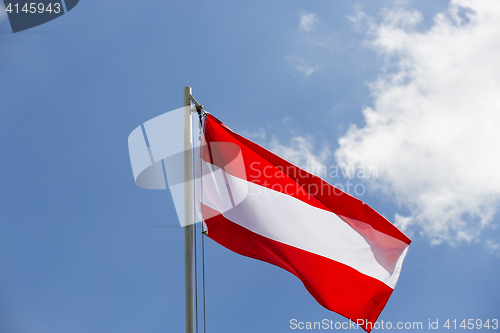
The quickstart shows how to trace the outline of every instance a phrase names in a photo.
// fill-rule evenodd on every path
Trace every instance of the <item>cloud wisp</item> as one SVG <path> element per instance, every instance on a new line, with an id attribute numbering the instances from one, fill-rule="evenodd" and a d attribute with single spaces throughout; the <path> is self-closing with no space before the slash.
<path id="1" fill-rule="evenodd" d="M 298 39 L 309 44 L 312 43 L 311 34 L 315 27 L 319 21 L 318 17 L 316 13 L 311 13 L 305 12 L 300 14 L 300 18 L 299 18 L 297 35 Z M 294 54 L 286 56 L 285 60 L 289 64 L 291 68 L 302 73 L 306 77 L 307 77 L 316 72 L 321 68 L 321 65 L 316 64 L 303 55 Z"/>
<path id="2" fill-rule="evenodd" d="M 275 137 L 269 144 L 271 151 L 292 163 L 320 177 L 326 178 L 328 169 L 326 165 L 327 160 L 331 157 L 331 150 L 325 145 L 318 154 L 314 151 L 315 141 L 311 138 L 298 135 L 291 138 L 289 145 L 282 145 Z"/>
<path id="3" fill-rule="evenodd" d="M 318 20 L 317 15 L 314 13 L 305 13 L 301 15 L 299 25 L 299 29 L 302 31 L 308 32 L 312 30 L 313 30 L 315 24 Z"/>
<path id="4" fill-rule="evenodd" d="M 386 62 L 383 74 L 369 86 L 374 99 L 373 106 L 362 110 L 366 123 L 363 127 L 353 126 L 339 141 L 340 146 L 335 155 L 340 166 L 377 165 L 381 176 L 370 180 L 381 191 L 393 197 L 409 214 L 395 215 L 396 225 L 407 231 L 417 231 L 426 236 L 434 243 L 448 242 L 453 244 L 478 241 L 485 228 L 494 228 L 493 220 L 500 197 L 500 155 L 498 145 L 500 141 L 500 78 L 500 3 L 487 1 L 452 0 L 447 10 L 435 16 L 432 27 L 424 31 L 418 28 L 423 16 L 419 12 L 401 9 L 387 10 L 382 20 L 377 21 L 361 13 L 352 19 L 359 27 L 364 25 L 367 43 Z M 488 240 L 488 247 L 493 251 L 498 251 L 498 242 Z"/>
<path id="5" fill-rule="evenodd" d="M 314 65 L 308 62 L 303 58 L 299 56 L 289 56 L 285 58 L 292 68 L 301 72 L 307 77 L 309 76 L 322 67 L 318 65 Z"/>

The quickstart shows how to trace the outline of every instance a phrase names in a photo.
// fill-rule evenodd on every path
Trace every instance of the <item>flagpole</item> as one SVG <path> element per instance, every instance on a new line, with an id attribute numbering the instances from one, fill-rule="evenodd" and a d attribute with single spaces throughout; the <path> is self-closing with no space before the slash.
<path id="1" fill-rule="evenodd" d="M 186 333 L 195 333 L 195 312 L 194 273 L 193 238 L 193 193 L 192 184 L 193 176 L 192 143 L 192 116 L 189 108 L 185 108 L 184 113 L 184 192 L 184 226 L 185 258 L 185 313 Z M 183 106 L 191 106 L 191 101 L 192 91 L 191 87 L 184 87 L 184 93 Z"/>

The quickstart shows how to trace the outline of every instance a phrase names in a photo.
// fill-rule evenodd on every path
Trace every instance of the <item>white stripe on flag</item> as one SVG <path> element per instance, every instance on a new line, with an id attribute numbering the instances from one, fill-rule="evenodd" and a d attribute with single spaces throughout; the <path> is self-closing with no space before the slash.
<path id="1" fill-rule="evenodd" d="M 397 282 L 408 246 L 407 244 L 374 229 L 366 223 L 361 222 L 365 231 L 361 234 L 335 214 L 312 206 L 293 197 L 244 180 L 233 176 L 214 166 L 208 166 L 218 170 L 203 177 L 203 200 L 204 204 L 220 212 L 229 220 L 255 233 L 268 238 L 336 261 L 351 267 L 364 274 L 374 278 L 394 289 Z M 376 254 L 387 250 L 387 248 L 377 250 L 378 244 L 391 243 L 391 251 L 396 251 L 397 255 L 392 257 L 392 262 L 387 262 L 387 258 L 381 258 Z M 231 201 L 236 202 L 234 207 L 227 207 Z M 233 200 L 228 200 L 227 194 L 232 196 Z M 366 227 L 371 229 L 367 234 Z"/>

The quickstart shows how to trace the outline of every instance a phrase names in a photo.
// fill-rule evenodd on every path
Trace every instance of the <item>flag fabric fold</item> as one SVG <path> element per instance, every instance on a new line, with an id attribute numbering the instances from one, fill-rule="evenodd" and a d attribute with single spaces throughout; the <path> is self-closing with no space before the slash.
<path id="1" fill-rule="evenodd" d="M 206 226 L 208 236 L 221 245 L 239 254 L 267 262 L 282 268 L 298 277 L 312 296 L 323 306 L 359 324 L 365 331 L 369 332 L 386 304 L 398 280 L 404 258 L 411 240 L 387 220 L 363 202 L 343 192 L 316 176 L 296 166 L 231 130 L 212 115 L 205 117 L 201 157 L 201 192 L 198 209 Z"/>

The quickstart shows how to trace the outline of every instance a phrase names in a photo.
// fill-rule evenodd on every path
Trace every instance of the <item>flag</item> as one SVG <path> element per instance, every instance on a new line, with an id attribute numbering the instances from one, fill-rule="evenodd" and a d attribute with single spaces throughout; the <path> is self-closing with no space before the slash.
<path id="1" fill-rule="evenodd" d="M 208 115 L 204 122 L 204 133 L 201 152 L 201 185 L 197 210 L 204 222 L 208 237 L 225 247 L 241 255 L 264 261 L 282 268 L 298 277 L 312 296 L 323 306 L 357 323 L 366 331 L 370 331 L 387 302 L 398 280 L 406 253 L 411 240 L 387 220 L 363 202 L 343 192 L 316 176 L 294 165 L 253 142 L 235 133 L 212 115 Z"/>

